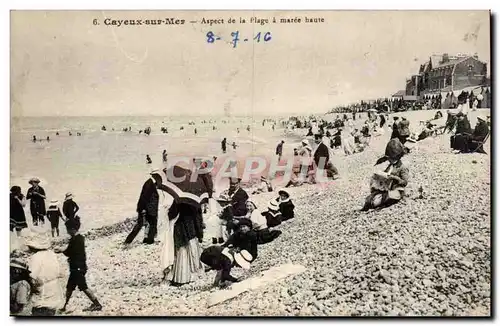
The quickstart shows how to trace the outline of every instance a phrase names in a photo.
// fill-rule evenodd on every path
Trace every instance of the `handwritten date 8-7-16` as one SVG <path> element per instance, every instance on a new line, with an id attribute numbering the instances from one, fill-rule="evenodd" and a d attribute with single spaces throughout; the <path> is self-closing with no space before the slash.
<path id="1" fill-rule="evenodd" d="M 270 32 L 258 32 L 253 38 L 254 41 L 259 42 L 267 42 L 271 40 L 272 39 L 271 34 Z M 231 33 L 231 37 L 232 39 L 230 43 L 233 45 L 233 49 L 234 47 L 235 49 L 240 41 L 246 42 L 250 40 L 246 38 L 240 39 L 239 31 L 236 31 Z M 219 40 L 223 40 L 221 36 L 216 35 L 211 31 L 209 31 L 206 35 L 207 39 L 206 41 L 210 44 L 214 43 Z"/>

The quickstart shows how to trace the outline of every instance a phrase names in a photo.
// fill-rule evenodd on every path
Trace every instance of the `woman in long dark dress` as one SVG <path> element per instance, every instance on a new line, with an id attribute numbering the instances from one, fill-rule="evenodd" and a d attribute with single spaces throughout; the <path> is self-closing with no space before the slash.
<path id="1" fill-rule="evenodd" d="M 172 285 L 177 286 L 189 283 L 193 281 L 196 274 L 204 269 L 200 261 L 202 250 L 200 243 L 203 241 L 203 224 L 201 208 L 191 205 L 174 201 L 168 212 L 169 221 L 179 216 L 174 226 L 174 263 L 168 277 L 171 281 Z"/>
<path id="2" fill-rule="evenodd" d="M 15 230 L 18 235 L 20 234 L 21 230 L 28 227 L 27 225 L 25 213 L 23 208 L 25 205 L 25 198 L 19 186 L 13 186 L 10 190 L 10 230 L 11 232 Z"/>

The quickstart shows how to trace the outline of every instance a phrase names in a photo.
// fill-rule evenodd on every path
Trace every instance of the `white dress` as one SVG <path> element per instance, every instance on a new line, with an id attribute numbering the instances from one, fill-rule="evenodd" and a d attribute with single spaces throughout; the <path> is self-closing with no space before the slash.
<path id="1" fill-rule="evenodd" d="M 254 209 L 250 217 L 250 219 L 252 223 L 253 228 L 257 230 L 261 230 L 267 228 L 267 221 L 265 217 L 265 216 L 262 215 L 260 210 L 256 209 Z"/>
<path id="2" fill-rule="evenodd" d="M 44 250 L 36 253 L 32 256 L 29 264 L 29 268 L 31 272 L 31 276 L 36 282 L 40 284 L 39 294 L 33 295 L 32 299 L 34 308 L 42 308 L 57 309 L 61 308 L 64 303 L 64 293 L 58 279 L 63 276 L 56 254 L 50 250 Z"/>

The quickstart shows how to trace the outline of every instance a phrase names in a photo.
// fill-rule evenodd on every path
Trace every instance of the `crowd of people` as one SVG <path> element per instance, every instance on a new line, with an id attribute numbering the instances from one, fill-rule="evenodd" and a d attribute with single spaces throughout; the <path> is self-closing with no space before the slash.
<path id="1" fill-rule="evenodd" d="M 235 268 L 249 269 L 258 257 L 259 248 L 279 238 L 281 234 L 280 225 L 295 218 L 295 208 L 288 188 L 314 183 L 318 171 L 323 172 L 329 180 L 336 180 L 340 175 L 333 162 L 334 150 L 341 148 L 346 156 L 362 151 L 369 145 L 372 137 L 382 136 L 387 128 L 392 131 L 383 156 L 377 160 L 376 165 L 387 162 L 387 167 L 381 172 L 374 173 L 370 180 L 370 194 L 366 197 L 362 210 L 381 209 L 400 202 L 410 181 L 410 170 L 401 158 L 410 153 L 409 142 L 418 142 L 428 137 L 455 131 L 450 140 L 451 147 L 461 153 L 485 153 L 483 145 L 489 134 L 489 117 L 479 116 L 474 131 L 470 125 L 465 107 L 456 114 L 449 111 L 444 127 L 437 123 L 443 116 L 439 111 L 432 120 L 424 122 L 424 129 L 417 135 L 412 135 L 410 123 L 404 116 L 395 115 L 390 122 L 387 114 L 369 110 L 368 119 L 363 122 L 357 112 L 329 121 L 312 117 L 308 119 L 293 119 L 294 128 L 305 129 L 305 137 L 294 150 L 294 161 L 292 177 L 283 189 L 279 190 L 267 206 L 261 209 L 255 203 L 251 196 L 263 193 L 275 193 L 273 181 L 264 176 L 252 191 L 247 192 L 242 186 L 240 178 L 230 178 L 228 188 L 215 198 L 210 197 L 207 203 L 196 205 L 175 199 L 166 212 L 161 213 L 160 192 L 165 192 L 166 170 L 153 170 L 143 185 L 136 208 L 137 218 L 136 224 L 123 242 L 123 249 L 130 248 L 138 234 L 144 229 L 143 245 L 152 245 L 158 239 L 158 220 L 164 217 L 168 224 L 162 239 L 161 265 L 164 280 L 177 287 L 195 281 L 199 273 L 215 271 L 214 286 L 225 287 L 242 279 L 232 276 L 231 271 Z M 46 219 L 50 222 L 51 238 L 60 237 L 59 222 L 63 221 L 70 239 L 67 248 L 53 248 L 50 237 L 40 232 L 27 235 L 25 244 L 32 255 L 28 262 L 11 258 L 11 314 L 42 316 L 53 316 L 58 310 L 65 311 L 76 288 L 85 293 L 91 302 L 88 312 L 102 310 L 102 305 L 88 286 L 86 280 L 87 268 L 84 236 L 80 234 L 81 220 L 78 214 L 79 208 L 71 193 L 66 193 L 61 210 L 58 200 L 51 200 L 46 208 L 47 195 L 38 178 L 31 178 L 29 182 L 30 186 L 25 197 L 20 186 L 12 186 L 10 193 L 10 229 L 14 236 L 23 237 L 23 230 L 29 229 L 24 209 L 29 199 L 33 228 L 43 227 Z M 65 298 L 58 282 L 64 276 L 58 265 L 57 254 L 63 254 L 68 257 L 69 269 Z M 276 147 L 275 154 L 280 161 L 285 155 L 285 141 L 281 140 Z M 227 149 L 227 138 L 220 143 L 224 154 Z M 165 149 L 162 154 L 164 164 L 168 160 Z M 291 121 L 282 121 L 282 126 L 288 126 Z M 361 126 L 355 127 L 356 118 Z M 148 155 L 148 164 L 152 163 Z"/>

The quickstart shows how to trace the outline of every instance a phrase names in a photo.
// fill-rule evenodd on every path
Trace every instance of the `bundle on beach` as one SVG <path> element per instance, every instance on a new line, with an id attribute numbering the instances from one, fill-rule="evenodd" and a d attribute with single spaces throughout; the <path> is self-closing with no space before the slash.
<path id="1" fill-rule="evenodd" d="M 370 182 L 370 187 L 377 190 L 382 191 L 389 191 L 391 188 L 392 182 L 388 177 L 388 173 L 382 172 L 377 172 L 373 174 L 373 175 Z"/>

